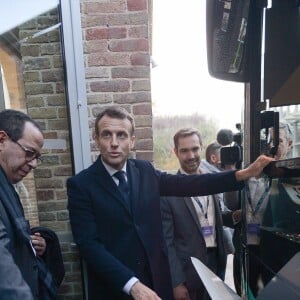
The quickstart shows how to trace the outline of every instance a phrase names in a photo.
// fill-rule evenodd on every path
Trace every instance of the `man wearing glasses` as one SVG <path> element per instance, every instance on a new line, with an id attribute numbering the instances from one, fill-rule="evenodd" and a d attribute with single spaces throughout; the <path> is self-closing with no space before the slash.
<path id="1" fill-rule="evenodd" d="M 8 109 L 0 112 L 0 258 L 0 294 L 1 299 L 20 299 L 24 300 L 35 299 L 39 299 L 38 258 L 45 252 L 46 246 L 45 240 L 38 233 L 31 235 L 28 221 L 25 219 L 22 205 L 13 185 L 22 180 L 31 170 L 36 168 L 39 163 L 40 155 L 43 144 L 43 135 L 38 124 L 25 114 L 19 111 Z"/>

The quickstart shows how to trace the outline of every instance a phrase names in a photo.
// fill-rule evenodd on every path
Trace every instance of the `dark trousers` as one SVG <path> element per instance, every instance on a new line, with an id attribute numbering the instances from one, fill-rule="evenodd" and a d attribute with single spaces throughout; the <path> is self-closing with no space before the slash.
<path id="1" fill-rule="evenodd" d="M 218 267 L 218 252 L 216 247 L 211 247 L 213 248 L 207 248 L 207 267 L 213 272 L 217 275 Z M 211 299 L 207 291 L 206 290 L 203 299 L 205 300 L 209 300 Z"/>
<path id="2" fill-rule="evenodd" d="M 203 300 L 207 298 L 205 298 L 206 296 L 204 295 L 208 293 L 202 289 L 198 289 L 200 290 L 194 290 L 190 291 L 189 289 L 189 294 L 190 300 Z"/>
<path id="3" fill-rule="evenodd" d="M 218 267 L 217 269 L 217 273 L 216 273 L 219 278 L 224 281 L 225 280 L 225 276 L 227 263 L 226 261 L 225 266 L 226 267 L 222 268 Z"/>
<path id="4" fill-rule="evenodd" d="M 248 247 L 248 251 L 249 255 L 248 256 L 249 260 L 248 267 L 248 280 L 249 286 L 254 297 L 256 297 L 258 293 L 259 289 L 259 282 L 262 275 L 263 269 L 263 267 L 260 261 L 260 250 L 259 246 L 253 245 L 249 245 Z M 237 293 L 241 296 L 242 291 L 241 288 L 241 254 L 239 253 L 235 253 L 233 260 L 233 264 L 234 282 Z"/>

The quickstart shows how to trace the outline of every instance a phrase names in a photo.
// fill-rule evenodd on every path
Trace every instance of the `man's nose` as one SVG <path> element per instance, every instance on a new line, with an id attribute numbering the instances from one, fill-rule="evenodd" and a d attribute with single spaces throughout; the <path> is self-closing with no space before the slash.
<path id="1" fill-rule="evenodd" d="M 39 159 L 35 158 L 34 159 L 26 163 L 33 169 L 35 169 L 38 165 L 38 160 Z"/>
<path id="2" fill-rule="evenodd" d="M 193 151 L 189 151 L 188 153 L 188 157 L 189 159 L 193 159 L 195 157 L 195 153 Z"/>
<path id="3" fill-rule="evenodd" d="M 117 135 L 115 134 L 112 135 L 111 144 L 113 146 L 118 146 L 119 143 L 118 142 Z"/>

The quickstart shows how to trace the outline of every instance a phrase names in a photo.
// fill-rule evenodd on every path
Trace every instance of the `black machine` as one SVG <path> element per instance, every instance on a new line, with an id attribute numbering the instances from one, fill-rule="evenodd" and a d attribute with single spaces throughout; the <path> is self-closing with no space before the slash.
<path id="1" fill-rule="evenodd" d="M 263 259 L 262 263 L 269 271 L 270 281 L 273 277 L 275 281 L 269 288 L 262 292 L 258 299 L 296 299 L 300 299 L 300 281 L 291 279 L 296 274 L 290 269 L 299 270 L 300 266 L 299 254 L 300 248 L 300 99 L 300 0 L 275 0 L 271 1 L 263 0 L 247 0 L 243 1 L 235 0 L 207 0 L 207 50 L 208 70 L 211 76 L 218 79 L 245 83 L 244 122 L 235 134 L 228 130 L 221 130 L 218 134 L 218 142 L 222 145 L 221 152 L 222 165 L 234 164 L 238 167 L 255 160 L 258 155 L 265 154 L 276 158 L 276 153 L 281 151 L 282 143 L 287 139 L 293 139 L 287 158 L 277 160 L 270 164 L 263 172 L 268 176 L 271 187 L 270 200 L 270 209 L 274 218 L 271 226 L 261 227 Z M 280 132 L 280 122 L 286 122 L 294 130 L 289 130 L 288 136 L 282 136 Z M 247 259 L 242 267 L 247 271 Z M 221 101 L 230 101 L 228 98 Z"/>
<path id="2" fill-rule="evenodd" d="M 239 169 L 243 160 L 242 141 L 241 124 L 237 123 L 236 128 L 240 131 L 236 133 L 234 133 L 228 129 L 221 129 L 217 134 L 217 140 L 219 144 L 223 146 L 221 149 L 220 153 L 221 159 L 221 167 L 224 168 L 228 165 L 234 165 Z"/>

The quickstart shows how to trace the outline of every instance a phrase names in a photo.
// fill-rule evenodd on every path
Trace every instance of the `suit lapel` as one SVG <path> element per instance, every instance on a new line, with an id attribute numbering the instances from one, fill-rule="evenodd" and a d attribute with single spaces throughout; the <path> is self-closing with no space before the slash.
<path id="1" fill-rule="evenodd" d="M 194 220 L 200 233 L 202 233 L 201 225 L 200 223 L 192 200 L 191 197 L 184 197 L 184 200 L 185 204 L 190 212 L 192 216 L 193 220 Z M 177 174 L 181 174 L 180 170 L 178 170 Z"/>
<path id="2" fill-rule="evenodd" d="M 137 205 L 138 205 L 139 193 L 140 179 L 139 181 L 140 176 L 140 172 L 139 171 L 136 167 L 132 161 L 128 160 L 127 163 L 127 170 L 128 178 L 130 186 L 130 199 L 132 212 L 135 212 Z"/>
<path id="3" fill-rule="evenodd" d="M 93 174 L 99 178 L 98 182 L 101 187 L 115 199 L 123 206 L 124 206 L 129 213 L 130 213 L 130 207 L 127 206 L 125 202 L 122 195 L 114 181 L 111 177 L 110 175 L 105 168 L 101 160 L 100 155 L 97 160 L 91 165 L 90 169 Z"/>
<path id="4" fill-rule="evenodd" d="M 184 199 L 185 203 L 189 210 L 191 214 L 193 219 L 195 222 L 197 226 L 197 227 L 202 234 L 202 232 L 201 225 L 199 221 L 199 219 L 196 212 L 194 205 L 191 198 L 189 197 L 184 197 Z"/>

